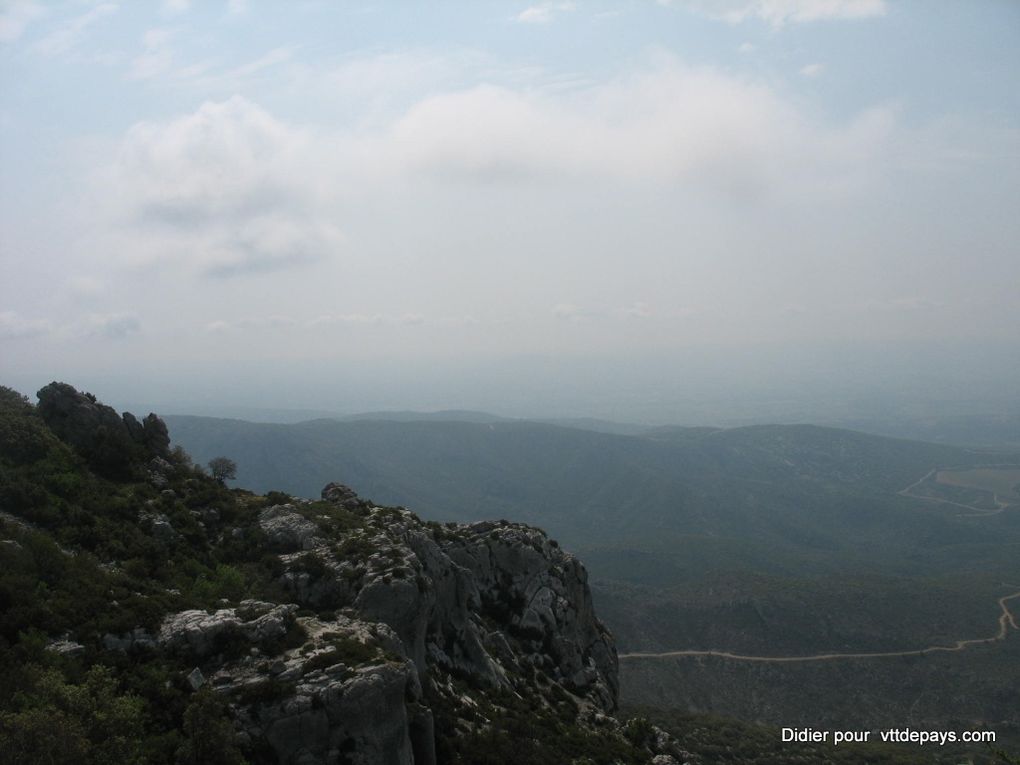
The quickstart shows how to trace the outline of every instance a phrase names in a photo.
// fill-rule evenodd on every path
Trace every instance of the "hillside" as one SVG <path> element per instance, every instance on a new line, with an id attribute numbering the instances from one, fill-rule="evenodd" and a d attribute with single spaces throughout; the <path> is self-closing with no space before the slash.
<path id="1" fill-rule="evenodd" d="M 170 449 L 165 425 L 155 414 L 140 420 L 118 413 L 68 386 L 54 383 L 40 391 L 37 407 L 5 387 L 0 393 L 0 761 L 14 763 L 246 763 L 566 763 L 678 763 L 690 759 L 669 736 L 641 720 L 623 724 L 612 717 L 619 697 L 614 640 L 595 616 L 584 567 L 536 528 L 505 522 L 442 525 L 361 498 L 345 485 L 329 483 L 316 501 L 228 489 L 193 465 L 185 451 Z"/>
<path id="2" fill-rule="evenodd" d="M 885 544 L 890 524 L 916 524 L 918 511 L 925 511 L 926 536 L 958 536 L 961 527 L 923 505 L 894 495 L 934 466 L 994 460 L 959 448 L 902 441 L 812 426 L 760 426 L 727 430 L 683 429 L 680 436 L 659 430 L 647 437 L 623 436 L 528 422 L 487 423 L 318 420 L 289 426 L 175 416 L 167 418 L 177 441 L 202 461 L 218 454 L 229 454 L 239 465 L 238 484 L 262 491 L 273 489 L 314 496 L 314 488 L 336 471 L 390 503 L 409 505 L 427 516 L 445 520 L 477 520 L 480 509 L 544 524 L 551 533 L 567 536 L 574 545 L 666 534 L 661 544 L 668 547 L 677 535 L 770 537 L 780 544 L 850 553 L 843 534 L 874 534 L 874 543 Z M 978 529 L 966 534 L 976 542 L 985 534 Z"/>

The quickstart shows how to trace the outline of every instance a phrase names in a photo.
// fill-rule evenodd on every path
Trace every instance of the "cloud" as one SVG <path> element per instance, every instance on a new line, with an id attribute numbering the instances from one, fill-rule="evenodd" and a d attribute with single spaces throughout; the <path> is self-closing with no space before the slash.
<path id="1" fill-rule="evenodd" d="M 162 8 L 165 13 L 172 14 L 178 14 L 187 12 L 190 8 L 191 4 L 190 0 L 163 0 Z"/>
<path id="2" fill-rule="evenodd" d="M 66 22 L 36 43 L 33 49 L 42 54 L 48 56 L 60 55 L 72 49 L 81 39 L 89 28 L 103 18 L 116 12 L 119 7 L 114 3 L 102 3 L 91 8 L 84 13 Z"/>
<path id="3" fill-rule="evenodd" d="M 553 316 L 557 319 L 565 321 L 576 321 L 587 318 L 591 318 L 595 313 L 572 303 L 559 303 L 552 307 Z"/>
<path id="4" fill-rule="evenodd" d="M 241 16 L 247 14 L 249 8 L 248 4 L 248 0 L 227 0 L 227 11 L 230 16 Z"/>
<path id="5" fill-rule="evenodd" d="M 28 319 L 15 312 L 9 311 L 0 312 L 0 338 L 9 339 L 20 339 L 37 337 L 51 333 L 53 328 L 50 322 L 44 319 Z"/>
<path id="6" fill-rule="evenodd" d="M 631 306 L 620 310 L 619 314 L 626 318 L 639 319 L 645 319 L 653 317 L 653 313 L 649 306 L 642 302 L 636 302 Z"/>
<path id="7" fill-rule="evenodd" d="M 560 12 L 567 12 L 575 9 L 575 4 L 572 2 L 563 2 L 561 3 L 548 3 L 529 7 L 520 12 L 515 18 L 516 22 L 528 24 L 547 24 L 551 22 L 556 14 Z"/>
<path id="8" fill-rule="evenodd" d="M 426 323 L 426 318 L 421 314 L 409 312 L 401 314 L 378 313 L 374 314 L 355 313 L 349 314 L 324 314 L 308 320 L 300 320 L 293 317 L 281 315 L 272 315 L 260 317 L 246 317 L 231 321 L 219 320 L 210 323 L 204 328 L 211 333 L 275 330 L 293 330 L 306 331 L 338 326 L 397 326 L 420 325 Z M 459 320 L 463 323 L 470 323 L 466 320 Z M 444 323 L 452 322 L 444 319 Z"/>
<path id="9" fill-rule="evenodd" d="M 879 108 L 842 127 L 820 124 L 812 115 L 763 84 L 710 69 L 689 67 L 664 55 L 653 67 L 605 83 L 560 94 L 488 85 L 437 95 L 420 101 L 394 124 L 390 138 L 395 155 L 410 168 L 438 177 L 489 183 L 516 183 L 533 180 L 610 178 L 627 182 L 690 183 L 747 200 L 776 188 L 809 187 L 820 182 L 831 190 L 848 187 L 861 170 L 857 163 L 880 151 L 893 123 L 893 112 Z"/>
<path id="10" fill-rule="evenodd" d="M 34 319 L 25 318 L 14 311 L 0 312 L 0 338 L 9 339 L 20 339 L 37 338 L 45 336 L 67 340 L 95 337 L 111 339 L 120 339 L 141 330 L 141 322 L 135 313 L 88 314 L 66 324 L 58 325 L 49 319 L 40 318 Z"/>
<path id="11" fill-rule="evenodd" d="M 118 340 L 140 331 L 141 323 L 137 315 L 130 313 L 113 313 L 109 314 L 92 314 L 85 317 L 79 327 L 81 334 L 92 337 L 99 337 Z"/>
<path id="12" fill-rule="evenodd" d="M 329 256 L 339 248 L 343 236 L 323 213 L 313 180 L 321 176 L 309 138 L 243 98 L 235 97 L 223 102 L 206 102 L 196 112 L 164 124 L 140 123 L 128 130 L 112 169 L 99 179 L 105 187 L 119 191 L 109 199 L 112 214 L 136 239 L 129 246 L 135 262 L 176 264 L 210 276 L 222 278 L 284 268 Z"/>
<path id="13" fill-rule="evenodd" d="M 45 11 L 39 4 L 26 0 L 16 0 L 6 5 L 0 16 L 0 42 L 13 42 L 19 40 L 25 29 L 34 21 L 44 15 Z"/>
<path id="14" fill-rule="evenodd" d="M 798 72 L 803 76 L 810 78 L 815 78 L 822 74 L 825 68 L 823 64 L 817 63 L 813 63 L 803 66 Z"/>
<path id="15" fill-rule="evenodd" d="M 144 52 L 132 60 L 128 74 L 129 79 L 139 80 L 152 78 L 165 73 L 172 69 L 174 61 L 173 53 L 170 47 L 170 43 L 175 33 L 173 29 L 159 28 L 153 28 L 146 31 L 142 37 Z"/>
<path id="16" fill-rule="evenodd" d="M 79 297 L 95 297 L 101 295 L 106 292 L 107 286 L 102 280 L 89 276 L 79 276 L 71 278 L 67 281 L 66 288 L 70 294 Z"/>
<path id="17" fill-rule="evenodd" d="M 293 52 L 289 47 L 278 47 L 257 59 L 246 64 L 239 66 L 227 73 L 226 77 L 246 77 L 260 71 L 288 61 L 292 58 Z"/>
<path id="18" fill-rule="evenodd" d="M 582 189 L 597 182 L 719 196 L 743 206 L 771 200 L 843 198 L 868 186 L 869 174 L 881 170 L 896 123 L 893 111 L 879 108 L 837 125 L 821 121 L 781 92 L 759 82 L 709 68 L 692 68 L 665 54 L 643 68 L 602 83 L 549 91 L 528 85 L 459 87 L 422 98 L 391 117 L 349 129 L 306 128 L 283 121 L 243 96 L 204 103 L 194 111 L 164 122 L 140 122 L 127 131 L 85 203 L 90 217 L 102 219 L 111 240 L 91 245 L 95 253 L 116 253 L 122 265 L 176 270 L 220 280 L 284 270 L 344 257 L 359 258 L 373 249 L 365 231 L 353 247 L 341 228 L 364 229 L 346 217 L 354 210 L 385 210 L 395 188 L 412 194 L 459 193 L 471 185 Z"/>
<path id="19" fill-rule="evenodd" d="M 777 27 L 792 23 L 840 20 L 851 20 L 882 16 L 886 13 L 885 0 L 680 0 L 680 3 L 703 16 L 736 24 L 752 19 L 758 19 Z M 666 0 L 660 0 L 660 4 L 673 4 Z"/>

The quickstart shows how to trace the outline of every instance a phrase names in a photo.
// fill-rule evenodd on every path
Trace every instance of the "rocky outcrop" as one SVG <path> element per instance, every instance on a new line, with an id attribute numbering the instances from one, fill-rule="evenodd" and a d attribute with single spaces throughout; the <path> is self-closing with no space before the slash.
<path id="1" fill-rule="evenodd" d="M 270 544 L 276 551 L 291 552 L 298 550 L 310 550 L 323 540 L 318 537 L 319 530 L 315 523 L 298 514 L 293 504 L 270 506 L 259 515 L 259 525 L 266 534 Z"/>
<path id="2" fill-rule="evenodd" d="M 343 484 L 335 482 L 331 482 L 324 487 L 321 492 L 322 499 L 349 510 L 363 510 L 368 508 L 370 504 L 359 497 L 354 490 Z"/>
<path id="3" fill-rule="evenodd" d="M 121 417 L 114 409 L 97 401 L 91 394 L 81 393 L 66 383 L 53 382 L 39 390 L 37 411 L 50 429 L 63 441 L 76 449 L 99 468 L 119 472 L 135 461 L 157 457 L 164 458 L 169 455 L 170 439 L 165 423 L 152 412 L 141 421 L 128 412 Z"/>
<path id="4" fill-rule="evenodd" d="M 293 604 L 277 605 L 254 600 L 244 600 L 238 608 L 222 609 L 211 614 L 200 610 L 188 610 L 167 617 L 161 626 L 158 637 L 158 644 L 165 649 L 202 657 L 222 649 L 223 644 L 230 639 L 239 639 L 255 647 L 283 639 L 293 621 L 293 615 L 298 607 Z"/>
<path id="5" fill-rule="evenodd" d="M 459 535 L 445 545 L 450 558 L 470 571 L 479 588 L 483 612 L 499 616 L 510 614 L 507 629 L 525 645 L 533 649 L 555 679 L 578 691 L 594 695 L 604 710 L 615 711 L 619 692 L 616 650 L 612 637 L 595 615 L 585 569 L 577 559 L 564 552 L 540 530 L 514 524 L 486 522 L 465 526 Z M 490 641 L 506 642 L 501 633 L 488 635 Z"/>
<path id="6" fill-rule="evenodd" d="M 506 522 L 452 526 L 428 525 L 406 510 L 371 506 L 342 484 L 329 484 L 322 497 L 333 506 L 329 513 L 308 502 L 273 506 L 260 512 L 259 525 L 285 565 L 279 582 L 300 606 L 317 609 L 329 606 L 341 610 L 334 621 L 302 620 L 311 641 L 270 665 L 276 683 L 295 683 L 278 702 L 261 704 L 244 712 L 247 737 L 264 737 L 283 762 L 330 762 L 342 750 L 351 762 L 430 762 L 434 756 L 433 715 L 423 701 L 423 686 L 454 704 L 464 703 L 455 679 L 518 693 L 525 679 L 539 672 L 593 713 L 603 715 L 615 709 L 618 693 L 617 669 L 613 639 L 594 615 L 585 569 L 539 530 Z M 186 612 L 165 623 L 160 641 L 187 645 L 199 654 L 206 653 L 222 631 L 239 628 L 239 619 L 228 609 L 211 614 Z M 218 687 L 224 691 L 259 683 L 257 669 L 234 674 Z M 368 651 L 389 661 L 353 664 Z M 345 661 L 339 648 L 325 648 L 326 636 L 350 654 Z M 347 526 L 338 534 L 330 524 Z"/>
<path id="7" fill-rule="evenodd" d="M 142 631 L 103 638 L 106 650 L 132 653 L 162 651 L 187 668 L 180 681 L 193 692 L 210 687 L 230 704 L 240 745 L 257 761 L 293 765 L 360 764 L 435 765 L 439 738 L 478 734 L 493 719 L 520 707 L 598 736 L 623 727 L 611 716 L 618 699 L 617 659 L 612 637 L 595 616 L 584 567 L 538 529 L 502 521 L 462 525 L 426 523 L 405 509 L 374 506 L 341 484 L 328 485 L 320 502 L 296 499 L 255 511 L 258 537 L 279 563 L 274 586 L 287 595 L 284 601 L 246 600 L 211 611 L 192 609 L 166 615 L 155 636 Z M 664 764 L 678 750 L 667 740 L 647 749 Z M 161 518 L 149 519 L 154 531 Z"/>

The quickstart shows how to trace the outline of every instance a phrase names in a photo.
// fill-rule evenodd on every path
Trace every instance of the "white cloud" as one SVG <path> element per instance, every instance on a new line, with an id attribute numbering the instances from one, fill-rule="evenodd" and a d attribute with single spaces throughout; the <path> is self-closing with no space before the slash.
<path id="1" fill-rule="evenodd" d="M 93 337 L 119 339 L 140 331 L 141 323 L 137 315 L 133 313 L 118 313 L 90 314 L 77 318 L 69 323 L 58 325 L 48 319 L 34 319 L 26 318 L 16 312 L 6 311 L 0 313 L 0 338 L 9 339 L 23 339 L 47 336 L 58 339 L 69 340 Z"/>
<path id="2" fill-rule="evenodd" d="M 553 306 L 552 311 L 553 315 L 558 319 L 568 321 L 575 321 L 590 315 L 587 311 L 576 305 L 571 303 L 561 303 Z"/>
<path id="3" fill-rule="evenodd" d="M 515 18 L 516 22 L 528 24 L 547 24 L 553 20 L 554 16 L 560 12 L 567 12 L 575 9 L 575 4 L 572 2 L 563 2 L 561 3 L 547 3 L 529 7 L 520 12 Z"/>
<path id="4" fill-rule="evenodd" d="M 542 24 L 548 23 L 552 18 L 552 11 L 548 7 L 532 6 L 522 11 L 517 15 L 516 20 L 521 23 Z"/>
<path id="5" fill-rule="evenodd" d="M 44 55 L 51 56 L 62 54 L 72 49 L 81 39 L 89 28 L 103 18 L 116 12 L 119 7 L 114 3 L 102 3 L 91 8 L 84 13 L 66 22 L 36 43 L 34 47 L 36 51 Z"/>
<path id="6" fill-rule="evenodd" d="M 619 311 L 620 315 L 626 318 L 643 319 L 652 318 L 653 312 L 647 304 L 639 301 L 630 306 Z"/>
<path id="7" fill-rule="evenodd" d="M 173 68 L 174 58 L 170 43 L 176 31 L 165 28 L 153 28 L 146 31 L 142 37 L 144 52 L 132 60 L 128 74 L 129 79 L 149 79 L 169 72 Z"/>
<path id="8" fill-rule="evenodd" d="M 735 24 L 751 19 L 759 19 L 777 27 L 790 23 L 800 23 L 831 20 L 852 20 L 886 15 L 886 5 L 884 0 L 681 0 L 683 4 L 701 15 Z M 660 4 L 672 4 L 667 0 L 660 0 Z"/>
<path id="9" fill-rule="evenodd" d="M 822 125 L 769 87 L 710 69 L 694 69 L 666 56 L 650 69 L 600 85 L 552 96 L 535 91 L 485 85 L 423 99 L 394 124 L 390 141 L 394 154 L 411 168 L 442 178 L 506 183 L 539 180 L 609 177 L 630 182 L 691 183 L 747 198 L 781 187 L 790 188 L 819 181 L 842 187 L 859 171 L 856 163 L 881 150 L 892 123 L 892 113 L 880 109 L 844 127 Z"/>
<path id="10" fill-rule="evenodd" d="M 25 29 L 35 20 L 44 15 L 45 11 L 39 4 L 26 0 L 16 0 L 5 5 L 3 10 L 0 14 L 0 42 L 13 42 L 20 39 Z"/>
<path id="11" fill-rule="evenodd" d="M 190 0 L 163 0 L 162 9 L 169 14 L 178 14 L 187 12 L 190 8 L 191 4 Z"/>
<path id="12" fill-rule="evenodd" d="M 85 317 L 77 328 L 83 335 L 93 337 L 101 337 L 109 339 L 120 339 L 141 331 L 141 323 L 137 315 L 130 313 L 111 313 L 109 314 L 92 314 Z"/>
<path id="13" fill-rule="evenodd" d="M 69 279 L 67 283 L 67 289 L 70 294 L 79 297 L 94 297 L 102 294 L 107 290 L 107 285 L 100 279 L 90 276 L 77 276 Z"/>
<path id="14" fill-rule="evenodd" d="M 812 63 L 804 66 L 799 70 L 801 75 L 810 78 L 815 78 L 822 74 L 825 68 L 823 64 L 819 63 Z"/>
<path id="15" fill-rule="evenodd" d="M 308 129 L 285 123 L 242 96 L 203 104 L 194 112 L 166 122 L 139 123 L 128 131 L 83 208 L 107 223 L 99 230 L 115 232 L 110 240 L 89 245 L 95 253 L 116 252 L 121 264 L 179 270 L 193 275 L 226 278 L 348 258 L 363 259 L 374 248 L 365 236 L 349 241 L 343 230 L 362 231 L 355 209 L 373 216 L 393 205 L 394 193 L 458 195 L 471 186 L 529 186 L 547 191 L 560 183 L 573 190 L 604 183 L 725 198 L 742 206 L 762 201 L 840 199 L 866 188 L 870 174 L 880 168 L 895 121 L 892 111 L 879 108 L 845 124 L 826 124 L 768 86 L 714 70 L 688 67 L 664 55 L 645 69 L 601 84 L 551 92 L 526 85 L 511 88 L 488 85 L 457 89 L 422 98 L 395 117 L 353 130 Z M 556 313 L 562 317 L 583 314 L 561 306 Z"/>
<path id="16" fill-rule="evenodd" d="M 227 10 L 230 15 L 236 16 L 245 15 L 248 11 L 248 0 L 227 0 Z"/>
<path id="17" fill-rule="evenodd" d="M 293 52 L 289 47 L 279 47 L 270 51 L 266 54 L 255 60 L 231 70 L 227 75 L 229 77 L 245 77 L 260 71 L 288 61 L 292 58 Z"/>
<path id="18" fill-rule="evenodd" d="M 202 105 L 195 113 L 165 124 L 139 123 L 127 133 L 113 168 L 100 179 L 103 185 L 119 192 L 109 199 L 115 216 L 129 235 L 141 237 L 129 247 L 136 261 L 175 263 L 207 275 L 223 277 L 290 266 L 328 256 L 337 250 L 343 237 L 327 218 L 319 213 L 313 179 L 315 160 L 307 137 L 241 97 Z"/>
<path id="19" fill-rule="evenodd" d="M 31 338 L 49 334 L 53 328 L 50 322 L 45 319 L 28 319 L 13 311 L 0 312 L 0 338 L 11 339 Z"/>
<path id="20" fill-rule="evenodd" d="M 418 313 L 409 312 L 401 314 L 384 313 L 368 314 L 361 313 L 343 314 L 324 314 L 308 320 L 303 320 L 283 315 L 273 315 L 257 317 L 246 317 L 230 321 L 226 320 L 217 320 L 206 325 L 205 330 L 212 333 L 274 330 L 320 330 L 326 328 L 340 326 L 382 326 L 419 325 L 426 322 L 426 318 Z M 470 323 L 466 320 L 459 320 L 463 323 Z M 443 323 L 451 323 L 448 319 Z"/>

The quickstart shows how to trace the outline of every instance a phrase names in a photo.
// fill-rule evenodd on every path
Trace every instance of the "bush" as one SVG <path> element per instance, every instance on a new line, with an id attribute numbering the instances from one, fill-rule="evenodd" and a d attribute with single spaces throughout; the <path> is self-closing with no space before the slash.
<path id="1" fill-rule="evenodd" d="M 184 713 L 183 726 L 185 741 L 177 753 L 177 762 L 183 765 L 242 765 L 246 762 L 237 746 L 234 729 L 225 706 L 210 689 L 204 688 L 196 693 Z"/>

